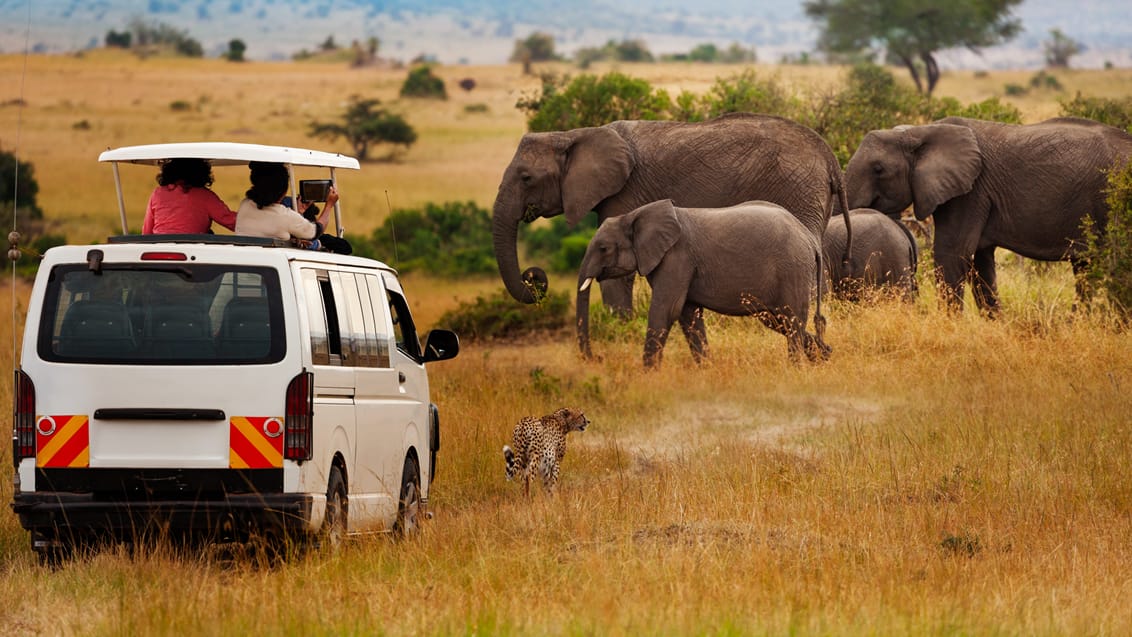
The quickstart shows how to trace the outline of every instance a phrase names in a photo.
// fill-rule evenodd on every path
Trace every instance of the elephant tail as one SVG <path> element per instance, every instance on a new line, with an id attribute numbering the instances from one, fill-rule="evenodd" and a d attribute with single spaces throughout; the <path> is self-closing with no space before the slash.
<path id="1" fill-rule="evenodd" d="M 853 277 L 851 256 L 852 254 L 852 232 L 850 215 L 850 211 L 847 198 L 847 190 L 845 186 L 844 180 L 840 175 L 841 170 L 838 170 L 838 178 L 834 180 L 835 193 L 838 198 L 842 212 L 844 216 L 846 232 L 846 239 L 842 262 L 844 276 L 849 278 Z M 831 198 L 831 208 L 832 206 L 832 196 Z"/>
<path id="2" fill-rule="evenodd" d="M 826 323 L 826 319 L 822 313 L 821 307 L 822 297 L 822 292 L 821 288 L 824 268 L 822 252 L 822 248 L 815 249 L 816 271 L 816 279 L 817 291 L 815 307 L 814 320 L 815 340 L 818 350 L 823 358 L 828 358 L 831 348 L 825 343 L 824 338 Z"/>
<path id="3" fill-rule="evenodd" d="M 910 291 L 914 294 L 918 294 L 918 286 L 917 279 L 919 252 L 917 240 L 905 223 L 898 220 L 897 222 L 904 233 L 908 242 L 910 262 L 909 281 L 910 279 Z"/>

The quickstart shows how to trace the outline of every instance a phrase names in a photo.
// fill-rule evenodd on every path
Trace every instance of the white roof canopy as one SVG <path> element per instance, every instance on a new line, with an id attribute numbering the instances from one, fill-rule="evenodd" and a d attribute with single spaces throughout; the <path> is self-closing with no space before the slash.
<path id="1" fill-rule="evenodd" d="M 156 166 L 167 160 L 177 158 L 205 159 L 213 166 L 245 165 L 254 161 L 278 163 L 287 165 L 329 168 L 332 179 L 336 168 L 360 170 L 358 159 L 340 154 L 306 149 L 231 142 L 191 142 L 142 145 L 108 149 L 100 154 L 98 161 L 112 163 L 118 199 L 121 224 L 123 235 L 129 232 L 121 181 L 118 171 L 118 163 L 127 163 Z M 341 220 L 340 201 L 334 204 L 335 222 L 339 237 L 344 231 Z M 294 195 L 294 175 L 292 174 L 291 190 Z"/>
<path id="2" fill-rule="evenodd" d="M 340 154 L 299 148 L 228 142 L 193 142 L 156 144 L 122 147 L 101 152 L 99 162 L 119 162 L 149 165 L 159 165 L 162 161 L 174 158 L 194 158 L 205 159 L 215 166 L 248 164 L 253 161 L 271 162 L 295 165 L 333 168 L 360 169 L 358 159 Z"/>

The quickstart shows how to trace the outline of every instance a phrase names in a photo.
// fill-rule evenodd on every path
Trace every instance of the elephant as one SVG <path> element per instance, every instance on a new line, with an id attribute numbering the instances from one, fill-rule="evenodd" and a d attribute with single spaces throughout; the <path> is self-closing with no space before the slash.
<path id="1" fill-rule="evenodd" d="M 678 320 L 697 364 L 709 354 L 703 315 L 705 309 L 732 316 L 757 316 L 770 328 L 786 336 L 791 359 L 799 360 L 801 351 L 811 360 L 828 359 L 831 349 L 824 341 L 825 318 L 821 315 L 821 298 L 818 294 L 814 319 L 815 336 L 806 332 L 811 291 L 820 288 L 822 267 L 821 244 L 795 216 L 779 205 L 759 200 L 719 209 L 677 207 L 671 199 L 649 203 L 621 216 L 604 221 L 588 245 L 580 267 L 577 306 L 579 347 L 589 354 L 588 321 L 590 284 L 594 281 L 643 274 L 652 288 L 643 358 L 645 367 L 659 366 L 671 325 Z"/>
<path id="2" fill-rule="evenodd" d="M 572 225 L 593 209 L 602 222 L 654 201 L 669 198 L 681 206 L 722 207 L 758 199 L 774 202 L 790 210 L 819 242 L 832 211 L 848 211 L 840 166 L 825 140 L 805 126 L 784 118 L 735 112 L 700 123 L 665 121 L 617 121 L 604 126 L 524 135 L 503 176 L 493 208 L 493 243 L 499 270 L 507 290 L 518 302 L 533 303 L 540 297 L 530 288 L 546 286 L 546 275 L 538 267 L 519 272 L 516 242 L 519 223 L 563 214 Z M 631 311 L 633 277 L 602 282 L 602 298 L 607 305 L 626 315 Z"/>
<path id="3" fill-rule="evenodd" d="M 849 212 L 856 235 L 850 259 L 851 271 L 845 270 L 839 257 L 844 252 L 847 231 L 843 215 L 832 217 L 823 238 L 824 260 L 831 288 L 838 297 L 848 300 L 857 300 L 862 287 L 889 288 L 901 291 L 905 300 L 912 300 L 917 293 L 916 271 L 919 257 L 917 240 L 902 222 L 873 209 L 859 208 Z"/>
<path id="4" fill-rule="evenodd" d="M 1088 217 L 1096 228 L 1103 228 L 1107 219 L 1105 170 L 1132 156 L 1132 135 L 1113 127 L 1080 118 L 1056 118 L 1029 125 L 1005 124 L 951 116 L 931 124 L 868 132 L 847 166 L 846 183 L 850 207 L 872 207 L 888 215 L 899 215 L 910 203 L 918 220 L 933 217 L 935 230 L 933 244 L 935 265 L 943 296 L 951 308 L 962 309 L 963 282 L 971 277 L 975 301 L 981 311 L 993 318 L 999 311 L 994 253 L 999 246 L 1028 258 L 1051 261 L 1070 260 L 1075 272 L 1082 272 L 1082 221 Z"/>

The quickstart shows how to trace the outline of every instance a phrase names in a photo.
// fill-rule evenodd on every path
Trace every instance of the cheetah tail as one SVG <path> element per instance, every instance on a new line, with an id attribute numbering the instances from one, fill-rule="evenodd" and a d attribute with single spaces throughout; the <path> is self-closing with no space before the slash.
<path id="1" fill-rule="evenodd" d="M 506 478 L 509 482 L 512 480 L 516 472 L 516 460 L 515 455 L 511 448 L 507 445 L 503 445 L 503 452 L 506 468 Z"/>

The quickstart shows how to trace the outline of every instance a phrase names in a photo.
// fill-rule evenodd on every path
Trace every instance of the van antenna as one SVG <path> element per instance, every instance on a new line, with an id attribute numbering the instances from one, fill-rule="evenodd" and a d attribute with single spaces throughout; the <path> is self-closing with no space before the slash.
<path id="1" fill-rule="evenodd" d="M 17 351 L 17 324 L 16 273 L 16 263 L 21 253 L 19 246 L 20 236 L 17 229 L 19 171 L 20 164 L 19 159 L 20 137 L 22 129 L 22 116 L 25 104 L 25 85 L 30 47 L 31 0 L 27 0 L 27 16 L 25 32 L 24 58 L 20 82 L 19 99 L 17 103 L 17 113 L 16 142 L 12 153 L 15 160 L 15 169 L 13 173 L 12 218 L 12 230 L 8 236 L 9 241 L 8 258 L 11 263 L 11 276 L 10 283 L 12 318 L 12 364 L 15 369 L 18 360 Z"/>
<path id="2" fill-rule="evenodd" d="M 389 196 L 388 190 L 384 190 L 387 201 L 387 207 L 389 211 L 389 223 L 393 242 L 394 254 L 394 264 L 399 262 L 397 251 L 397 244 L 395 232 L 394 218 Z"/>

